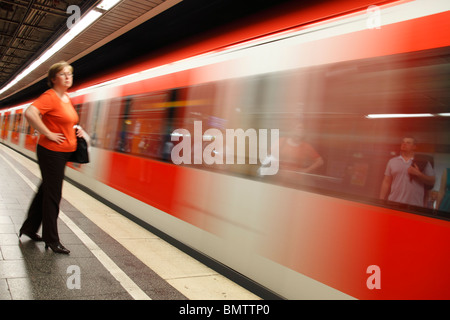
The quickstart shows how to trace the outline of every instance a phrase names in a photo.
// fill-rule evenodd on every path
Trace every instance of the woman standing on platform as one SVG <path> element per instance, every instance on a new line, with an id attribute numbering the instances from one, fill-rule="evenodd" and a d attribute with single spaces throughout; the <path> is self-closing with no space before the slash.
<path id="1" fill-rule="evenodd" d="M 27 218 L 21 227 L 19 237 L 24 234 L 36 241 L 44 241 L 46 250 L 49 246 L 54 252 L 67 254 L 71 252 L 60 243 L 57 225 L 57 221 L 62 193 L 62 188 L 66 164 L 72 152 L 76 150 L 77 142 L 76 136 L 83 137 L 83 130 L 78 126 L 76 133 L 74 127 L 78 122 L 79 118 L 66 91 L 72 86 L 73 76 L 73 68 L 67 62 L 59 62 L 50 67 L 48 74 L 48 84 L 51 88 L 43 93 L 25 112 L 25 116 L 29 123 L 41 134 L 37 148 L 37 156 L 42 178 L 42 182 L 37 193 L 34 198 L 29 209 Z M 42 239 L 37 233 L 42 222 Z"/>

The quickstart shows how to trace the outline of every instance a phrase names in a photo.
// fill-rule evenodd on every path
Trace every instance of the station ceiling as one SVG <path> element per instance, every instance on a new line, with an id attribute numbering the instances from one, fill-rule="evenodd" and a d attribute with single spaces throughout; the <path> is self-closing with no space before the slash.
<path id="1" fill-rule="evenodd" d="M 71 6 L 77 6 L 81 15 L 98 5 L 102 0 L 32 0 L 28 1 L 20 0 L 1 0 L 0 5 L 0 87 L 2 87 L 32 61 L 40 55 L 49 47 L 63 34 L 68 31 L 70 23 L 74 22 L 76 11 L 67 9 Z M 4 93 L 2 98 L 9 96 L 45 78 L 49 66 L 55 62 L 63 60 L 70 62 L 77 60 L 135 27 L 182 0 L 124 0 L 103 15 L 94 23 L 50 59 L 42 64 L 20 82 Z"/>

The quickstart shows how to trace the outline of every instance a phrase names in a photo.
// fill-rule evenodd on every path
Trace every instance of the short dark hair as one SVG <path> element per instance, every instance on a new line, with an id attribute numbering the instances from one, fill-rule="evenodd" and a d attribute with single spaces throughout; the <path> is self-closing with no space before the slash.
<path id="1" fill-rule="evenodd" d="M 408 138 L 413 140 L 414 145 L 417 145 L 417 139 L 412 135 L 408 135 L 410 134 L 406 135 L 405 134 L 402 138 L 402 142 L 404 138 Z"/>
<path id="2" fill-rule="evenodd" d="M 71 70 L 71 72 L 73 72 L 73 68 L 71 65 L 64 61 L 60 61 L 60 62 L 54 64 L 50 67 L 48 72 L 47 83 L 50 88 L 53 88 L 53 84 L 52 80 L 55 79 L 57 73 L 64 69 L 65 67 L 69 67 Z"/>

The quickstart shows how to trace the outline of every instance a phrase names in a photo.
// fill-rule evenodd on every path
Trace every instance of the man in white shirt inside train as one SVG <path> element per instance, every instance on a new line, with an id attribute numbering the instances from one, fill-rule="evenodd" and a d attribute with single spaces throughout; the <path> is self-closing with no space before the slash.
<path id="1" fill-rule="evenodd" d="M 380 192 L 380 199 L 386 199 L 386 195 L 388 200 L 416 206 L 424 207 L 425 186 L 433 186 L 435 182 L 435 174 L 430 162 L 427 161 L 424 166 L 420 166 L 414 159 L 416 147 L 416 140 L 412 137 L 404 137 L 400 148 L 401 154 L 398 156 L 390 159 L 386 167 L 385 173 Z"/>

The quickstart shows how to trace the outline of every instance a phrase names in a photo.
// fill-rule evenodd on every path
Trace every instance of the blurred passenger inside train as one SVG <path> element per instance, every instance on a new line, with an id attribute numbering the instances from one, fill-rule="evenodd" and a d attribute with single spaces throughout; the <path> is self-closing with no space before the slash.
<path id="1" fill-rule="evenodd" d="M 389 160 L 385 169 L 385 173 L 380 192 L 380 199 L 385 200 L 386 198 L 391 201 L 417 206 L 424 207 L 425 198 L 427 189 L 434 186 L 435 180 L 435 173 L 431 164 L 429 161 L 415 159 L 415 152 L 417 148 L 417 143 L 415 137 L 405 136 L 400 146 L 400 155 Z"/>
<path id="2" fill-rule="evenodd" d="M 442 175 L 440 187 L 437 200 L 437 208 L 440 210 L 450 212 L 450 179 L 448 179 L 450 172 L 450 168 L 446 168 L 443 173 Z"/>
<path id="3" fill-rule="evenodd" d="M 301 176 L 292 173 L 303 173 L 312 174 L 317 173 L 324 163 L 323 159 L 313 146 L 305 141 L 305 129 L 303 123 L 300 122 L 294 125 L 292 130 L 284 137 L 281 137 L 279 143 L 279 178 L 284 181 L 293 182 L 296 180 L 301 179 Z"/>

